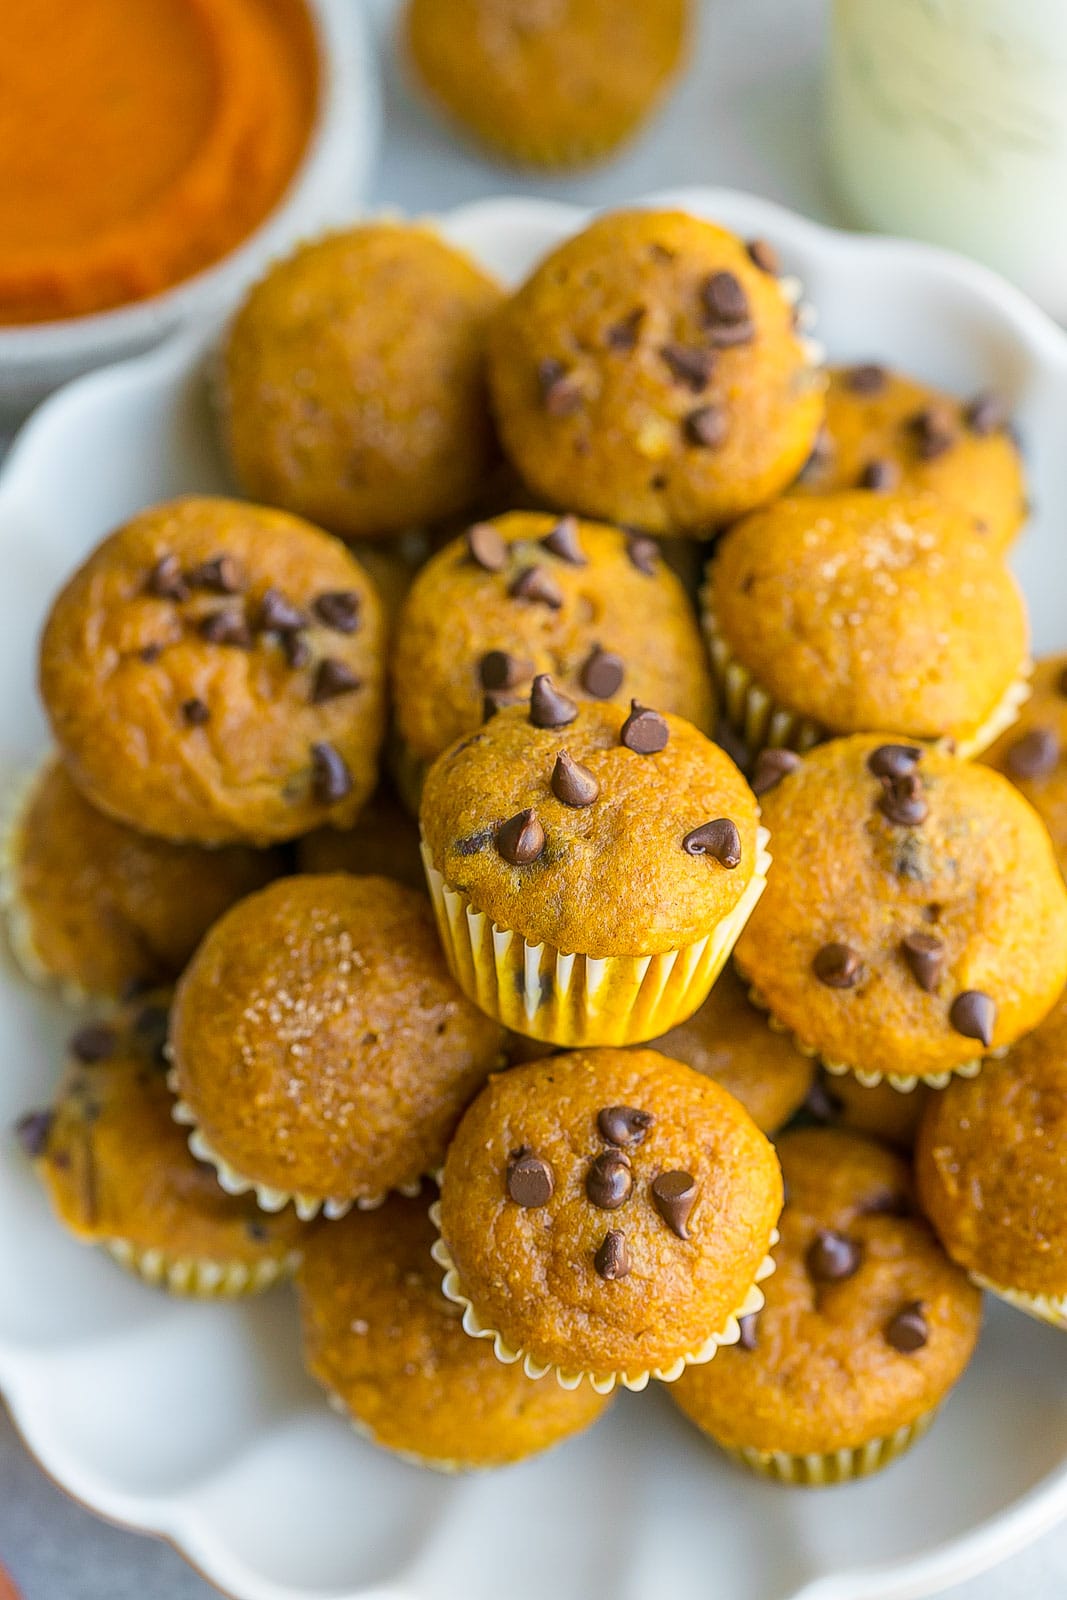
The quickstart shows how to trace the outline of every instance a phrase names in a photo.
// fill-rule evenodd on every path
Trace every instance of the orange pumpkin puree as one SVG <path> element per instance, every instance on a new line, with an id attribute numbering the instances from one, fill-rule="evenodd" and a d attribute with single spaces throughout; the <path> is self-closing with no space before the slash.
<path id="1" fill-rule="evenodd" d="M 302 0 L 3 0 L 0 17 L 0 324 L 32 323 L 72 317 L 114 307 L 160 292 L 222 257 L 257 226 L 276 204 L 301 160 L 315 116 L 319 74 L 314 26 Z"/>

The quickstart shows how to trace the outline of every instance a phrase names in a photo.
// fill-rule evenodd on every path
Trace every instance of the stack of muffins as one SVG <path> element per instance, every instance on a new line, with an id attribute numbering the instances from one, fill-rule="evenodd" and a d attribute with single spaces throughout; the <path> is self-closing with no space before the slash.
<path id="1" fill-rule="evenodd" d="M 245 500 L 189 498 L 145 510 L 98 545 L 55 600 L 41 639 L 40 684 L 56 747 L 12 807 L 3 874 L 12 943 L 28 974 L 84 1007 L 58 1094 L 17 1128 L 64 1225 L 174 1294 L 243 1295 L 296 1273 L 308 1369 L 362 1433 L 409 1460 L 448 1471 L 503 1465 L 555 1444 L 596 1420 L 616 1389 L 660 1381 L 708 1438 L 751 1468 L 789 1482 L 824 1485 L 877 1470 L 918 1438 L 966 1367 L 979 1335 L 983 1291 L 1067 1329 L 1067 804 L 1067 660 L 1040 663 L 1031 701 L 1026 608 L 1005 561 L 1027 503 L 1019 452 L 1002 406 L 989 394 L 962 402 L 871 364 L 827 374 L 776 250 L 680 212 L 632 211 L 603 217 L 551 253 L 512 295 L 428 227 L 370 223 L 308 245 L 272 269 L 237 312 L 218 362 L 218 423 Z"/>

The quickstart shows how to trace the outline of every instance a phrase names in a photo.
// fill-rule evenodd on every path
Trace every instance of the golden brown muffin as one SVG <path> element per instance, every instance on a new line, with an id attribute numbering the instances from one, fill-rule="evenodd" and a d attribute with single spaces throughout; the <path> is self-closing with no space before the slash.
<path id="1" fill-rule="evenodd" d="M 639 526 L 654 533 L 698 536 L 771 499 L 789 483 L 809 454 L 823 415 L 823 378 L 806 343 L 794 330 L 793 307 L 764 251 L 705 221 L 679 212 L 633 211 L 603 216 L 548 255 L 495 319 L 488 356 L 493 403 L 505 447 L 525 479 L 551 503 L 594 517 Z"/>
<path id="2" fill-rule="evenodd" d="M 865 1086 L 851 1073 L 834 1076 L 822 1073 L 808 1101 L 808 1108 L 820 1121 L 837 1122 L 855 1132 L 879 1139 L 904 1151 L 913 1149 L 922 1115 L 928 1100 L 937 1092 L 920 1082 L 907 1094 L 899 1092 L 886 1082 Z"/>
<path id="3" fill-rule="evenodd" d="M 428 1214 L 429 1188 L 416 1198 L 392 1197 L 375 1213 L 353 1214 L 332 1226 L 315 1230 L 304 1253 L 298 1279 L 305 1366 L 362 1434 L 413 1463 L 448 1472 L 506 1466 L 555 1445 L 593 1423 L 611 1402 L 586 1385 L 569 1392 L 553 1381 L 529 1379 L 519 1365 L 503 1365 L 486 1344 L 464 1333 L 460 1307 L 445 1297 L 430 1252 L 437 1233 Z"/>
<path id="4" fill-rule="evenodd" d="M 770 744 L 803 749 L 825 735 L 892 728 L 917 739 L 950 738 L 963 756 L 976 753 L 1015 719 L 1030 669 L 1027 612 L 1021 592 L 1000 554 L 973 537 L 972 518 L 931 496 L 886 496 L 860 490 L 821 497 L 788 498 L 741 521 L 722 538 L 707 572 L 705 626 L 726 717 L 754 749 Z"/>
<path id="5" fill-rule="evenodd" d="M 965 401 L 871 362 L 830 370 L 824 429 L 794 491 L 819 495 L 850 489 L 929 491 L 970 516 L 976 537 L 993 549 L 1005 551 L 1014 541 L 1027 514 L 1027 498 L 1021 458 L 1004 404 L 990 392 Z"/>
<path id="6" fill-rule="evenodd" d="M 339 875 L 286 878 L 239 903 L 209 932 L 177 988 L 169 1039 L 181 1116 L 193 1129 L 191 1148 L 216 1163 L 225 1183 L 239 1192 L 253 1187 L 262 1206 L 271 1211 L 294 1199 L 301 1214 L 341 1215 L 352 1203 L 371 1205 L 389 1189 L 416 1186 L 424 1173 L 437 1169 L 461 1112 L 502 1057 L 503 1032 L 466 1001 L 445 970 L 427 898 L 386 878 Z"/>
<path id="7" fill-rule="evenodd" d="M 688 722 L 635 704 L 629 713 L 616 704 L 576 703 L 540 676 L 526 705 L 509 706 L 438 758 L 427 778 L 420 814 L 426 864 L 440 932 L 453 971 L 465 993 L 515 1031 L 563 1044 L 639 1043 L 682 1021 L 702 1003 L 763 887 L 768 858 L 756 800 L 732 761 Z"/>
<path id="8" fill-rule="evenodd" d="M 945 1255 L 927 1225 L 913 1212 L 910 1174 L 904 1160 L 873 1142 L 840 1130 L 804 1129 L 786 1136 L 778 1146 L 788 1196 L 764 1308 L 743 1325 L 742 1339 L 710 1366 L 688 1370 L 671 1393 L 681 1410 L 717 1443 L 756 1471 L 793 1483 L 820 1485 L 866 1475 L 897 1457 L 923 1432 L 971 1359 L 981 1325 L 981 1296 Z"/>
<path id="9" fill-rule="evenodd" d="M 400 615 L 392 657 L 396 725 L 401 744 L 397 770 L 414 809 L 426 768 L 449 744 L 482 725 L 486 695 L 526 699 L 535 674 L 549 672 L 560 689 L 579 698 L 638 700 L 685 717 L 706 732 L 715 720 L 706 652 L 686 594 L 652 542 L 614 528 L 549 514 L 518 512 L 476 525 L 437 554 L 417 576 Z"/>
<path id="10" fill-rule="evenodd" d="M 560 0 L 548 5 L 527 0 L 410 0 L 405 19 L 406 43 L 422 85 L 455 123 L 507 160 L 544 167 L 569 167 L 605 156 L 630 136 L 658 104 L 682 62 L 690 22 L 688 0 L 654 0 L 650 3 L 621 7 L 608 0 Z"/>
<path id="11" fill-rule="evenodd" d="M 474 499 L 496 451 L 487 400 L 484 365 L 488 326 L 503 293 L 487 273 L 428 226 L 378 221 L 314 240 L 273 266 L 247 296 L 230 329 L 224 350 L 220 394 L 223 433 L 235 473 L 247 493 L 310 518 L 348 539 L 379 537 L 462 510 Z"/>
<path id="12" fill-rule="evenodd" d="M 425 893 L 426 882 L 420 847 L 418 827 L 401 805 L 390 785 L 384 783 L 370 799 L 353 828 L 343 831 L 330 828 L 319 829 L 298 841 L 296 851 L 298 871 L 310 874 L 345 872 L 361 875 L 382 875 Z"/>
<path id="13" fill-rule="evenodd" d="M 416 529 L 385 542 L 363 541 L 359 548 L 359 560 L 372 580 L 382 603 L 387 635 L 392 639 L 402 604 L 416 574 L 431 553 L 432 539 L 428 533 Z"/>
<path id="14" fill-rule="evenodd" d="M 1063 872 L 1067 875 L 1067 653 L 1042 659 L 1035 667 L 1032 696 L 1024 706 L 1015 725 L 986 752 L 984 760 L 1010 778 L 1039 813 L 1048 828 Z"/>
<path id="15" fill-rule="evenodd" d="M 296 517 L 235 501 L 190 497 L 146 510 L 100 543 L 55 600 L 41 639 L 39 673 L 42 698 L 70 776 L 87 800 L 119 821 L 166 839 L 207 845 L 278 842 L 326 823 L 349 827 L 375 785 L 384 718 L 384 644 L 380 603 L 361 567 L 340 543 Z"/>
<path id="16" fill-rule="evenodd" d="M 980 1284 L 1030 1314 L 1067 1329 L 1067 1001 L 1061 1001 L 1043 1025 L 1013 1049 L 1003 1062 L 989 1063 L 978 1081 L 951 1085 L 944 1095 L 934 1097 L 921 1122 L 915 1170 L 922 1204 L 948 1253 Z"/>
<path id="17" fill-rule="evenodd" d="M 211 850 L 172 844 L 134 831 L 99 812 L 82 798 L 59 761 L 52 757 L 37 771 L 18 809 L 8 838 L 3 889 L 12 946 L 26 973 L 36 981 L 58 984 L 66 998 L 119 998 L 132 990 L 176 979 L 207 929 L 234 901 L 263 886 L 284 869 L 281 853 L 233 846 Z"/>
<path id="18" fill-rule="evenodd" d="M 442 1235 L 434 1255 L 446 1269 L 445 1294 L 468 1307 L 463 1326 L 477 1337 L 491 1337 L 502 1361 L 523 1360 L 530 1377 L 553 1370 L 565 1388 L 588 1377 L 596 1387 L 644 1388 L 650 1375 L 672 1381 L 688 1363 L 711 1360 L 718 1346 L 738 1338 L 737 1318 L 763 1305 L 758 1282 L 771 1267 L 767 1259 L 782 1201 L 780 1173 L 773 1149 L 737 1101 L 713 1081 L 652 1050 L 593 1049 L 562 1054 L 494 1076 L 465 1115 L 447 1156 L 436 1215 Z"/>
<path id="19" fill-rule="evenodd" d="M 156 993 L 102 1022 L 86 1024 L 70 1039 L 68 1067 L 52 1109 L 24 1116 L 17 1130 L 41 1177 L 59 1221 L 80 1240 L 104 1247 L 123 1267 L 172 1292 L 200 1296 L 230 1296 L 258 1292 L 292 1271 L 306 1233 L 294 1215 L 264 1217 L 252 1199 L 225 1194 L 211 1168 L 194 1158 L 172 1114 L 173 1099 L 167 1087 L 163 1051 L 167 1022 L 166 994 Z"/>
<path id="20" fill-rule="evenodd" d="M 815 1064 L 799 1052 L 787 1036 L 770 1031 L 764 1019 L 747 998 L 746 987 L 728 962 L 703 1005 L 691 1018 L 652 1042 L 654 1048 L 707 1076 L 733 1095 L 745 1108 L 763 1133 L 775 1134 L 805 1102 L 815 1077 Z"/>
<path id="21" fill-rule="evenodd" d="M 767 890 L 737 946 L 737 963 L 774 1019 L 834 1071 L 852 1070 L 863 1084 L 887 1078 L 894 1087 L 908 1089 L 919 1078 L 943 1088 L 952 1072 L 974 1073 L 986 1053 L 1007 1047 L 1042 1021 L 1067 980 L 1067 896 L 1045 828 L 1030 806 L 1001 775 L 936 750 L 885 742 L 877 736 L 858 735 L 817 747 L 762 796 L 776 857 Z"/>

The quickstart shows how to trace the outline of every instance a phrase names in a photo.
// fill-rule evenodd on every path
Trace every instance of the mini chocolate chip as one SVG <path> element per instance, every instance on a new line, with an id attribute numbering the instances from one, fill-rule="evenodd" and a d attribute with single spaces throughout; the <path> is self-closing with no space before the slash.
<path id="1" fill-rule="evenodd" d="M 638 571 L 647 576 L 655 576 L 660 556 L 659 547 L 655 540 L 643 535 L 630 535 L 627 540 L 627 552 L 630 562 Z"/>
<path id="2" fill-rule="evenodd" d="M 309 664 L 312 654 L 310 646 L 305 638 L 300 633 L 286 633 L 281 636 L 283 650 L 287 664 L 293 670 L 299 669 Z"/>
<path id="3" fill-rule="evenodd" d="M 1008 422 L 1007 409 L 1002 397 L 993 392 L 984 392 L 973 398 L 964 408 L 964 418 L 969 430 L 980 436 L 988 436 L 1005 428 Z"/>
<path id="4" fill-rule="evenodd" d="M 245 1230 L 248 1237 L 255 1242 L 259 1243 L 268 1241 L 269 1231 L 265 1223 L 257 1220 L 251 1220 L 245 1223 Z"/>
<path id="5" fill-rule="evenodd" d="M 631 700 L 631 711 L 620 729 L 620 742 L 625 748 L 642 755 L 649 755 L 661 752 L 669 742 L 669 728 L 664 718 L 657 712 L 639 704 L 636 700 Z"/>
<path id="6" fill-rule="evenodd" d="M 885 1327 L 885 1338 L 892 1348 L 902 1354 L 912 1354 L 923 1348 L 929 1340 L 929 1330 L 922 1303 L 915 1301 L 905 1305 L 893 1315 Z"/>
<path id="7" fill-rule="evenodd" d="M 843 1106 L 841 1101 L 821 1078 L 816 1078 L 812 1083 L 804 1102 L 804 1109 L 813 1120 L 820 1123 L 829 1123 L 834 1121 L 840 1116 Z"/>
<path id="8" fill-rule="evenodd" d="M 315 675 L 311 693 L 311 703 L 319 704 L 358 690 L 361 686 L 362 680 L 346 663 L 336 658 L 326 657 L 319 662 Z"/>
<path id="9" fill-rule="evenodd" d="M 700 393 L 707 387 L 713 373 L 716 360 L 714 351 L 706 346 L 689 346 L 673 341 L 662 347 L 659 353 L 675 380 L 695 393 Z"/>
<path id="10" fill-rule="evenodd" d="M 508 1164 L 506 1180 L 509 1197 L 517 1204 L 528 1209 L 542 1208 L 551 1199 L 555 1186 L 553 1173 L 549 1164 L 538 1156 L 528 1147 L 523 1146 L 511 1154 Z"/>
<path id="11" fill-rule="evenodd" d="M 725 719 L 720 718 L 717 722 L 713 735 L 713 739 L 743 773 L 747 772 L 751 763 L 751 751 L 743 738 Z"/>
<path id="12" fill-rule="evenodd" d="M 620 1149 L 611 1149 L 602 1152 L 594 1158 L 589 1167 L 586 1178 L 586 1193 L 590 1202 L 599 1209 L 610 1210 L 616 1209 L 625 1203 L 633 1190 L 633 1179 L 629 1159 Z"/>
<path id="13" fill-rule="evenodd" d="M 481 687 L 487 690 L 499 690 L 512 689 L 531 675 L 532 669 L 531 663 L 519 659 L 502 650 L 492 650 L 483 655 L 478 665 L 478 674 Z"/>
<path id="14" fill-rule="evenodd" d="M 583 566 L 587 564 L 586 559 L 580 544 L 577 518 L 572 515 L 566 515 L 558 522 L 551 532 L 540 541 L 542 546 L 558 558 L 572 565 Z"/>
<path id="15" fill-rule="evenodd" d="M 698 408 L 687 415 L 684 422 L 685 439 L 692 445 L 700 448 L 717 449 L 725 442 L 729 429 L 727 414 L 720 405 L 709 404 Z"/>
<path id="16" fill-rule="evenodd" d="M 835 1229 L 819 1229 L 806 1254 L 806 1265 L 811 1278 L 817 1283 L 828 1283 L 844 1281 L 854 1275 L 859 1268 L 862 1258 L 862 1248 L 860 1244 Z"/>
<path id="17" fill-rule="evenodd" d="M 320 622 L 329 629 L 345 634 L 355 633 L 359 626 L 360 603 L 358 594 L 354 591 L 328 591 L 317 596 L 312 602 L 311 609 Z"/>
<path id="18" fill-rule="evenodd" d="M 182 575 L 179 558 L 173 554 L 168 554 L 161 557 L 152 568 L 146 581 L 146 591 L 155 597 L 180 602 L 185 601 L 189 595 L 189 588 Z"/>
<path id="19" fill-rule="evenodd" d="M 739 279 L 730 271 L 720 271 L 713 274 L 705 281 L 701 293 L 704 309 L 707 317 L 712 323 L 733 324 L 741 323 L 749 318 L 750 312 L 748 297 Z"/>
<path id="20" fill-rule="evenodd" d="M 184 575 L 190 587 L 217 593 L 232 595 L 241 592 L 243 584 L 239 568 L 235 560 L 226 554 L 198 564 Z"/>
<path id="21" fill-rule="evenodd" d="M 582 395 L 580 383 L 559 360 L 546 358 L 539 361 L 537 368 L 537 378 L 542 406 L 547 414 L 556 418 L 563 418 L 572 415 L 582 407 Z"/>
<path id="22" fill-rule="evenodd" d="M 210 710 L 207 704 L 201 699 L 194 697 L 183 701 L 181 709 L 184 720 L 189 726 L 196 727 L 204 726 L 210 720 Z"/>
<path id="23" fill-rule="evenodd" d="M 922 931 L 908 933 L 901 941 L 901 950 L 908 967 L 921 988 L 928 993 L 935 992 L 940 982 L 944 968 L 944 945 L 939 938 Z"/>
<path id="24" fill-rule="evenodd" d="M 910 425 L 916 439 L 918 452 L 922 460 L 934 460 L 947 452 L 955 442 L 957 434 L 955 419 L 946 405 L 933 404 L 919 411 L 911 420 Z"/>
<path id="25" fill-rule="evenodd" d="M 605 336 L 606 343 L 610 349 L 621 352 L 629 352 L 635 348 L 646 313 L 644 306 L 638 306 L 624 318 L 608 327 Z"/>
<path id="26" fill-rule="evenodd" d="M 49 1110 L 36 1110 L 24 1114 L 15 1122 L 13 1131 L 25 1154 L 32 1159 L 36 1159 L 44 1154 L 54 1121 L 54 1114 Z"/>
<path id="27" fill-rule="evenodd" d="M 349 794 L 353 786 L 352 776 L 344 759 L 333 745 L 322 741 L 311 746 L 312 797 L 320 804 L 334 804 Z"/>
<path id="28" fill-rule="evenodd" d="M 654 1119 L 650 1113 L 633 1107 L 617 1105 L 602 1109 L 597 1115 L 597 1127 L 600 1134 L 608 1143 L 621 1147 L 641 1144 Z"/>
<path id="29" fill-rule="evenodd" d="M 880 811 L 892 824 L 909 827 L 918 826 L 927 818 L 929 809 L 920 776 L 914 771 L 896 778 L 885 777 L 881 780 L 883 791 L 878 803 Z"/>
<path id="30" fill-rule="evenodd" d="M 802 758 L 793 751 L 785 749 L 764 749 L 759 753 L 754 766 L 751 786 L 755 795 L 760 796 L 772 790 L 789 774 L 797 770 L 802 765 Z"/>
<path id="31" fill-rule="evenodd" d="M 138 653 L 140 660 L 146 664 L 152 664 L 156 662 L 162 654 L 163 646 L 157 643 L 152 643 L 141 648 Z"/>
<path id="32" fill-rule="evenodd" d="M 530 697 L 530 721 L 533 726 L 543 729 L 557 729 L 568 725 L 574 721 L 579 713 L 577 704 L 556 688 L 549 674 L 539 674 L 534 677 Z"/>
<path id="33" fill-rule="evenodd" d="M 827 987 L 844 990 L 853 989 L 866 978 L 866 966 L 860 954 L 846 944 L 839 942 L 831 942 L 820 948 L 813 959 L 812 967 L 816 978 Z"/>
<path id="34" fill-rule="evenodd" d="M 239 611 L 232 609 L 214 611 L 204 616 L 198 624 L 198 633 L 208 643 L 245 649 L 250 649 L 253 644 L 253 638 L 245 620 Z"/>
<path id="35" fill-rule="evenodd" d="M 498 852 L 504 860 L 513 865 L 527 865 L 537 860 L 543 852 L 545 841 L 545 833 L 532 808 L 526 808 L 503 823 L 497 830 L 495 843 Z"/>
<path id="36" fill-rule="evenodd" d="M 746 251 L 751 261 L 763 272 L 772 276 L 779 276 L 782 270 L 780 256 L 775 246 L 768 239 L 756 238 L 746 242 Z"/>
<path id="37" fill-rule="evenodd" d="M 697 1186 L 691 1174 L 685 1171 L 675 1170 L 658 1174 L 651 1184 L 651 1193 L 656 1209 L 671 1231 L 684 1240 L 689 1239 L 688 1220 L 697 1197 Z"/>
<path id="38" fill-rule="evenodd" d="M 77 1030 L 68 1041 L 68 1052 L 77 1060 L 85 1064 L 93 1064 L 109 1058 L 114 1052 L 117 1042 L 117 1038 L 114 1028 L 102 1023 L 89 1023 Z"/>
<path id="39" fill-rule="evenodd" d="M 875 363 L 862 363 L 849 369 L 845 377 L 846 386 L 851 392 L 862 395 L 874 395 L 882 392 L 886 386 L 888 378 L 885 368 Z"/>
<path id="40" fill-rule="evenodd" d="M 578 809 L 586 807 L 594 803 L 598 797 L 600 790 L 598 781 L 588 768 L 574 760 L 566 750 L 560 750 L 551 775 L 550 784 L 554 796 L 566 806 Z"/>
<path id="41" fill-rule="evenodd" d="M 581 685 L 587 693 L 598 699 L 611 699 L 617 694 L 624 680 L 625 666 L 621 657 L 612 652 L 603 650 L 598 643 L 584 663 L 580 675 Z"/>
<path id="42" fill-rule="evenodd" d="M 1010 746 L 1006 758 L 1007 768 L 1013 776 L 1029 779 L 1046 776 L 1056 768 L 1060 757 L 1060 744 L 1055 730 L 1045 727 L 1037 727 L 1023 735 Z"/>
<path id="43" fill-rule="evenodd" d="M 508 592 L 511 597 L 545 605 L 551 609 L 556 610 L 562 608 L 564 597 L 554 576 L 544 566 L 534 565 L 521 569 L 509 587 Z"/>
<path id="44" fill-rule="evenodd" d="M 594 1257 L 594 1266 L 598 1275 L 606 1281 L 617 1281 L 626 1277 L 631 1271 L 631 1262 L 623 1231 L 612 1229 L 607 1232 Z"/>
<path id="45" fill-rule="evenodd" d="M 754 1313 L 738 1318 L 739 1331 L 738 1348 L 748 1352 L 753 1352 L 758 1348 L 757 1331 L 757 1314 Z"/>
<path id="46" fill-rule="evenodd" d="M 950 1011 L 950 1022 L 955 1031 L 965 1037 L 979 1041 L 986 1049 L 991 1045 L 994 1034 L 997 1010 L 994 1000 L 986 993 L 976 990 L 967 990 L 958 995 L 953 1002 Z"/>
<path id="47" fill-rule="evenodd" d="M 755 324 L 750 318 L 731 324 L 722 323 L 709 325 L 706 335 L 710 345 L 717 350 L 737 347 L 751 343 L 755 337 Z"/>
<path id="48" fill-rule="evenodd" d="M 455 845 L 456 852 L 461 856 L 470 856 L 478 853 L 492 841 L 494 836 L 492 829 L 482 829 L 470 835 L 462 837 L 456 840 Z"/>
<path id="49" fill-rule="evenodd" d="M 265 593 L 261 603 L 258 622 L 261 630 L 285 634 L 299 631 L 308 625 L 308 620 L 305 614 L 298 608 L 277 588 L 271 587 Z"/>
<path id="50" fill-rule="evenodd" d="M 889 492 L 898 487 L 901 477 L 900 469 L 897 463 L 889 458 L 873 458 L 863 469 L 859 478 L 859 488 L 877 492 Z"/>
<path id="51" fill-rule="evenodd" d="M 517 699 L 508 693 L 497 691 L 488 691 L 483 695 L 482 708 L 482 721 L 483 725 L 508 706 L 518 703 Z"/>
<path id="52" fill-rule="evenodd" d="M 683 849 L 693 856 L 710 856 L 726 868 L 732 870 L 740 864 L 742 853 L 741 839 L 737 826 L 731 819 L 719 818 L 708 822 L 687 833 L 682 842 Z"/>
<path id="53" fill-rule="evenodd" d="M 889 744 L 877 747 L 867 758 L 867 768 L 875 776 L 881 778 L 896 778 L 905 776 L 911 773 L 920 761 L 923 753 L 921 747 L 908 745 Z"/>

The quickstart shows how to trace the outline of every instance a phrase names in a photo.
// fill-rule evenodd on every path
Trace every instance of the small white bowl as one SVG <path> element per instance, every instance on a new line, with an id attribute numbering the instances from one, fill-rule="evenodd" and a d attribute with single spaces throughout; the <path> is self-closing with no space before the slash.
<path id="1" fill-rule="evenodd" d="M 219 317 L 271 259 L 283 253 L 299 239 L 352 216 L 366 194 L 377 150 L 381 114 L 376 53 L 362 6 L 355 0 L 306 0 L 316 29 L 322 76 L 318 116 L 301 163 L 282 198 L 258 228 L 219 261 L 158 295 L 109 311 L 56 322 L 0 329 L 0 413 L 12 420 L 61 384 L 91 369 L 143 352 L 180 328 Z"/>

